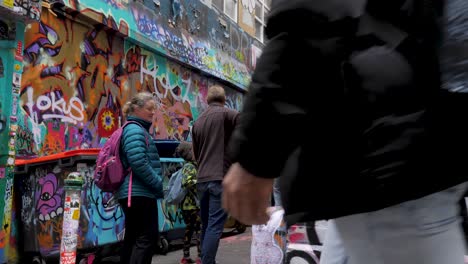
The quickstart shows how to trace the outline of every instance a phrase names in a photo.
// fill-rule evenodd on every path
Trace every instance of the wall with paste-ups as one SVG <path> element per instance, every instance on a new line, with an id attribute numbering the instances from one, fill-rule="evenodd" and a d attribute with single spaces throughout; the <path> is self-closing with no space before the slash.
<path id="1" fill-rule="evenodd" d="M 196 119 L 206 106 L 207 87 L 218 82 L 216 80 L 179 64 L 110 33 L 99 26 L 89 26 L 67 19 L 60 19 L 45 10 L 40 23 L 31 24 L 27 27 L 24 48 L 24 71 L 21 86 L 19 124 L 16 143 L 17 155 L 21 158 L 48 155 L 72 149 L 99 147 L 105 138 L 118 128 L 121 118 L 121 106 L 135 93 L 141 91 L 154 92 L 159 105 L 152 132 L 157 139 L 187 140 L 192 122 Z M 243 94 L 224 85 L 227 93 L 229 107 L 240 109 Z"/>
<path id="2" fill-rule="evenodd" d="M 64 0 L 66 6 L 71 10 L 109 27 L 153 50 L 215 76 L 228 81 L 243 89 L 247 87 L 253 70 L 256 57 L 256 50 L 263 45 L 247 32 L 252 33 L 253 28 L 255 2 L 243 0 L 241 4 L 235 1 L 236 5 L 239 5 L 240 19 L 238 24 L 227 16 L 204 1 L 192 0 L 158 0 L 148 1 L 138 0 L 134 1 L 120 0 Z"/>

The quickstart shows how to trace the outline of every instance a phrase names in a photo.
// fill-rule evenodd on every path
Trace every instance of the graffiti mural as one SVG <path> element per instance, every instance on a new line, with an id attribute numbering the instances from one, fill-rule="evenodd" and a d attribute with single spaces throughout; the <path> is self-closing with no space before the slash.
<path id="1" fill-rule="evenodd" d="M 92 177 L 94 173 L 94 166 L 90 166 L 84 163 L 82 163 L 77 166 L 78 171 L 84 176 L 85 185 L 84 188 L 85 192 L 82 194 L 83 200 L 82 217 L 86 218 L 88 225 L 87 233 L 84 234 L 86 238 L 84 246 L 89 247 L 102 245 L 122 240 L 124 232 L 124 217 L 123 212 L 114 196 L 110 193 L 103 192 L 95 185 Z"/>
<path id="2" fill-rule="evenodd" d="M 14 6 L 16 13 L 24 16 L 32 20 L 37 20 L 37 22 L 40 18 L 42 5 L 42 1 L 40 0 L 14 0 Z"/>
<path id="3" fill-rule="evenodd" d="M 252 33 L 252 29 L 245 31 L 226 16 L 216 11 L 200 1 L 178 0 L 142 1 L 119 1 L 65 0 L 67 6 L 112 28 L 117 27 L 114 21 L 123 21 L 128 27 L 125 32 L 129 38 L 155 50 L 206 72 L 233 83 L 240 88 L 246 89 L 254 68 L 251 62 L 251 45 L 259 43 L 246 32 Z M 252 12 L 247 12 L 242 20 L 253 29 L 253 17 Z M 114 14 L 111 19 L 104 14 Z M 251 1 L 246 5 L 251 6 Z"/>
<path id="4" fill-rule="evenodd" d="M 158 217 L 159 230 L 162 232 L 168 231 L 176 229 L 185 228 L 185 224 L 181 210 L 177 206 L 165 204 L 164 200 L 159 200 L 158 203 L 159 214 Z M 162 162 L 163 189 L 164 187 L 165 189 L 168 184 L 170 176 L 182 166 L 182 162 Z"/>
<path id="5" fill-rule="evenodd" d="M 75 165 L 65 166 L 59 166 L 58 162 L 48 163 L 35 162 L 30 164 L 27 171 L 21 168 L 17 176 L 16 192 L 20 193 L 18 218 L 23 229 L 22 236 L 25 252 L 37 252 L 45 256 L 55 255 L 59 252 L 62 230 L 64 195 L 64 180 L 70 172 L 79 172 L 83 177 L 84 183 L 81 195 L 82 206 L 80 216 L 78 249 L 91 249 L 96 247 L 115 243 L 123 239 L 125 230 L 125 218 L 122 210 L 118 202 L 111 193 L 102 192 L 94 183 L 92 179 L 95 165 L 94 159 L 89 159 L 89 155 L 85 154 L 88 158 L 81 160 L 78 154 Z M 168 206 L 160 199 L 158 203 L 159 211 L 159 230 L 163 232 L 185 227 L 182 215 L 179 209 L 174 206 Z M 162 159 L 162 170 L 165 186 L 168 182 L 168 175 L 181 166 L 180 161 L 166 161 Z M 2 234 L 0 230 L 0 246 L 2 242 Z"/>
<path id="6" fill-rule="evenodd" d="M 120 116 L 121 102 L 128 99 L 128 95 L 132 92 L 126 80 L 126 76 L 123 72 L 122 40 L 109 36 L 106 32 L 86 27 L 68 20 L 60 20 L 48 12 L 44 12 L 41 22 L 33 24 L 27 28 L 25 51 L 25 69 L 21 89 L 21 107 L 23 114 L 19 122 L 30 139 L 32 135 L 32 149 L 18 148 L 19 155 L 33 153 L 40 155 L 47 155 L 70 149 L 96 147 L 100 145 L 100 137 L 109 135 L 119 125 L 118 120 L 108 123 L 103 128 L 99 119 L 105 114 L 116 117 Z M 107 108 L 107 112 L 100 111 Z"/>
<path id="7" fill-rule="evenodd" d="M 16 187 L 20 196 L 20 219 L 24 236 L 22 240 L 24 245 L 25 252 L 39 252 L 45 255 L 58 252 L 61 238 L 63 206 L 63 179 L 59 176 L 62 171 L 59 166 L 44 166 L 31 171 L 23 177 L 19 178 L 19 183 Z"/>
<path id="8" fill-rule="evenodd" d="M 124 40 L 96 27 L 89 27 L 64 19 L 60 19 L 48 12 L 44 12 L 40 23 L 31 24 L 27 29 L 24 52 L 25 64 L 21 87 L 20 111 L 18 118 L 18 139 L 16 143 L 18 157 L 28 157 L 48 155 L 68 150 L 100 147 L 106 138 L 121 125 L 121 107 L 135 92 L 146 91 L 154 93 L 159 106 L 152 130 L 153 135 L 158 139 L 188 140 L 191 124 L 206 107 L 206 95 L 208 87 L 213 84 L 219 84 L 215 80 L 199 74 L 188 68 L 180 65 L 130 42 Z M 227 106 L 237 109 L 241 107 L 242 94 L 226 86 Z"/>
<path id="9" fill-rule="evenodd" d="M 40 166 L 32 166 L 30 172 L 20 176 L 18 188 L 21 195 L 20 219 L 23 229 L 25 252 L 39 252 L 45 256 L 59 253 L 61 239 L 63 215 L 64 180 L 69 173 L 78 170 L 72 166 L 63 168 L 56 165 L 37 164 Z M 113 200 L 111 194 L 104 195 L 94 185 L 90 179 L 94 169 L 92 164 L 81 163 L 77 166 L 84 176 L 85 180 L 82 193 L 82 201 L 78 247 L 87 248 L 117 241 L 123 237 L 124 223 L 123 215 L 120 208 L 110 202 Z"/>

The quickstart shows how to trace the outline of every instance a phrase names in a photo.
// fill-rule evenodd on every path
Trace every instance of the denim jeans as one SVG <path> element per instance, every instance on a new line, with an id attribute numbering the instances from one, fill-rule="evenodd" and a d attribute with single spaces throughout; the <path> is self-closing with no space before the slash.
<path id="1" fill-rule="evenodd" d="M 203 264 L 215 264 L 215 261 L 220 239 L 223 231 L 227 215 L 222 206 L 221 200 L 222 194 L 222 186 L 221 181 L 210 181 L 210 182 L 197 183 L 198 196 L 200 200 L 200 210 L 202 223 L 201 242 L 201 255 Z"/>
<path id="2" fill-rule="evenodd" d="M 459 202 L 468 187 L 466 183 L 418 199 L 406 202 L 374 212 L 352 215 L 335 219 L 336 239 L 342 239 L 341 243 L 344 248 L 336 252 L 348 255 L 341 257 L 349 264 L 385 264 L 389 263 L 408 264 L 422 263 L 427 264 L 464 264 L 465 242 L 459 216 Z M 320 264 L 337 263 L 323 257 Z M 338 245 L 340 241 L 334 241 Z"/>
<path id="3" fill-rule="evenodd" d="M 273 192 L 274 206 L 278 206 L 281 207 L 282 205 L 281 195 L 280 190 L 280 185 L 279 178 L 274 179 Z"/>

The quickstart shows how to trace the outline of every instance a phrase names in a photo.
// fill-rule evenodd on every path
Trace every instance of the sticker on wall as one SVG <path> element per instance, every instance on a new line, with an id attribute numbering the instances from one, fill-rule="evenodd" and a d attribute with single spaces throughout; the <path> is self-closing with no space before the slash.
<path id="1" fill-rule="evenodd" d="M 7 165 L 10 166 L 14 166 L 15 160 L 15 158 L 13 157 L 9 157 L 7 160 Z"/>
<path id="2" fill-rule="evenodd" d="M 15 116 L 10 116 L 10 120 L 11 122 L 16 123 L 17 121 L 17 117 Z"/>
<path id="3" fill-rule="evenodd" d="M 4 167 L 0 167 L 0 178 L 5 178 L 6 170 L 6 168 Z"/>
<path id="4" fill-rule="evenodd" d="M 18 106 L 18 98 L 17 96 L 13 96 L 12 108 L 12 112 L 11 115 L 15 117 L 17 116 Z"/>
<path id="5" fill-rule="evenodd" d="M 24 56 L 20 55 L 15 54 L 15 60 L 21 62 L 23 62 L 23 57 Z"/>
<path id="6" fill-rule="evenodd" d="M 11 9 L 14 7 L 14 0 L 4 0 L 3 3 L 4 6 Z"/>
<path id="7" fill-rule="evenodd" d="M 4 76 L 4 69 L 3 60 L 0 56 L 0 78 L 3 78 Z"/>
<path id="8" fill-rule="evenodd" d="M 21 83 L 21 74 L 20 74 L 16 72 L 14 72 L 13 75 L 13 83 L 14 87 L 20 87 Z M 15 66 L 16 68 L 16 65 Z"/>
<path id="9" fill-rule="evenodd" d="M 23 48 L 23 44 L 22 41 L 18 41 L 17 44 L 17 46 L 15 54 L 15 60 L 22 62 L 23 60 L 22 52 Z"/>
<path id="10" fill-rule="evenodd" d="M 17 72 L 19 72 L 21 69 L 21 65 L 16 63 L 14 66 L 14 70 Z"/>

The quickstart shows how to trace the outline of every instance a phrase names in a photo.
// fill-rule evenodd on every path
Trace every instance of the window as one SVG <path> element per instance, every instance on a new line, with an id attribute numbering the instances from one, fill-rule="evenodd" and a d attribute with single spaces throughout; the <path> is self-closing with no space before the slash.
<path id="1" fill-rule="evenodd" d="M 213 0 L 212 3 L 217 9 L 221 11 L 229 17 L 236 22 L 237 22 L 238 2 L 238 0 Z"/>
<path id="2" fill-rule="evenodd" d="M 238 9 L 237 0 L 224 0 L 224 13 L 236 22 L 237 22 L 237 13 Z"/>
<path id="3" fill-rule="evenodd" d="M 256 1 L 255 10 L 255 36 L 259 41 L 263 42 L 266 40 L 264 36 L 264 29 L 266 25 L 266 21 L 271 5 L 271 0 L 258 0 Z"/>

